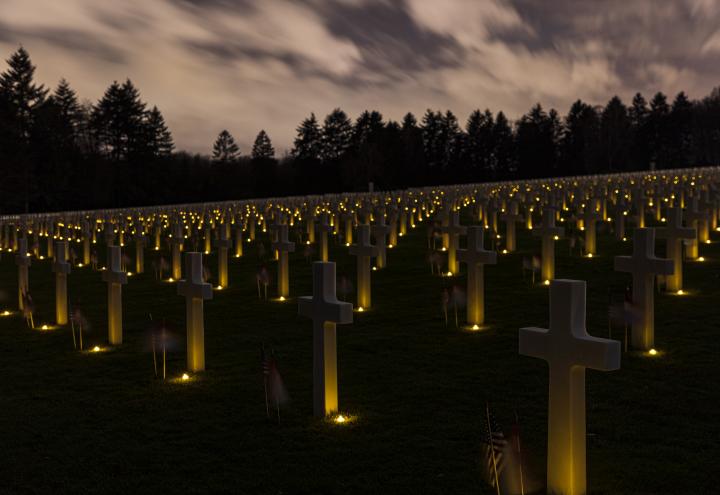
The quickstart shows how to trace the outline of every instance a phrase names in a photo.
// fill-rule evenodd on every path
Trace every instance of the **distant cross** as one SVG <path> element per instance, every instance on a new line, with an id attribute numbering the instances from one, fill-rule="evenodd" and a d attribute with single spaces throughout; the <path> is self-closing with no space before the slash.
<path id="1" fill-rule="evenodd" d="M 277 241 L 272 243 L 272 249 L 276 250 L 278 254 L 278 297 L 283 297 L 285 298 L 289 296 L 289 276 L 288 253 L 295 251 L 295 243 L 288 241 L 288 224 L 281 224 L 277 226 Z"/>
<path id="2" fill-rule="evenodd" d="M 232 245 L 232 241 L 229 239 L 227 229 L 225 224 L 219 225 L 219 237 L 217 241 L 218 259 L 218 285 L 224 288 L 228 287 L 229 282 L 228 271 L 228 254 L 229 250 Z"/>
<path id="3" fill-rule="evenodd" d="M 56 276 L 56 323 L 59 325 L 66 325 L 68 321 L 67 277 L 71 270 L 71 266 L 67 261 L 68 245 L 68 241 L 56 241 L 54 250 L 55 258 L 52 269 Z"/>
<path id="4" fill-rule="evenodd" d="M 509 206 L 508 211 L 500 215 L 500 219 L 505 222 L 506 228 L 506 232 L 505 247 L 508 252 L 514 252 L 516 249 L 516 223 L 523 220 L 522 216 L 518 212 L 518 204 L 514 201 L 512 201 Z"/>
<path id="5" fill-rule="evenodd" d="M 177 281 L 182 278 L 181 252 L 184 242 L 183 228 L 180 220 L 178 219 L 173 228 L 173 232 L 171 241 L 172 249 L 172 278 Z"/>
<path id="6" fill-rule="evenodd" d="M 203 300 L 212 299 L 212 286 L 203 280 L 202 254 L 197 252 L 187 252 L 185 256 L 185 267 L 186 279 L 179 281 L 177 285 L 177 294 L 186 297 L 187 357 L 187 366 L 189 371 L 203 371 L 205 367 L 204 334 L 204 307 Z"/>
<path id="7" fill-rule="evenodd" d="M 565 280 L 552 280 L 550 287 L 550 329 L 521 328 L 519 336 L 519 354 L 547 360 L 549 367 L 549 397 L 547 475 L 547 492 L 568 495 L 583 495 L 587 492 L 586 483 L 586 435 L 585 368 L 606 371 L 620 369 L 620 342 L 588 336 L 585 328 L 586 286 L 585 281 Z"/>
<path id="8" fill-rule="evenodd" d="M 387 266 L 387 244 L 386 240 L 391 228 L 387 226 L 385 222 L 384 215 L 382 212 L 378 212 L 377 217 L 376 224 L 371 226 L 371 233 L 375 240 L 376 245 L 378 249 L 378 253 L 376 259 L 376 268 L 379 270 Z"/>
<path id="9" fill-rule="evenodd" d="M 632 343 L 634 347 L 643 350 L 648 350 L 654 347 L 654 280 L 656 274 L 667 275 L 673 274 L 673 261 L 668 259 L 661 259 L 654 256 L 655 231 L 651 228 L 636 228 L 634 232 L 632 256 L 615 256 L 614 271 L 629 272 L 632 276 L 632 302 L 639 314 L 638 318 L 632 323 Z"/>
<path id="10" fill-rule="evenodd" d="M 329 262 L 313 262 L 313 297 L 304 296 L 299 298 L 298 313 L 313 320 L 313 409 L 315 417 L 322 417 L 338 411 L 337 341 L 336 336 L 336 324 L 342 324 L 353 323 L 352 303 L 339 302 L 336 297 L 336 276 L 335 263 Z"/>
<path id="11" fill-rule="evenodd" d="M 541 276 L 543 281 L 554 279 L 555 273 L 555 240 L 564 235 L 564 228 L 555 226 L 555 217 L 556 211 L 552 208 L 547 206 L 543 208 L 543 220 L 541 226 L 533 229 L 533 235 L 541 237 Z"/>
<path id="12" fill-rule="evenodd" d="M 593 254 L 593 255 L 597 253 L 596 244 L 596 223 L 602 219 L 602 218 L 592 205 L 588 204 L 585 208 L 581 217 L 583 220 L 583 224 L 585 236 L 585 254 Z"/>
<path id="13" fill-rule="evenodd" d="M 447 226 L 441 227 L 441 231 L 448 236 L 448 242 L 447 246 L 448 254 L 448 272 L 454 275 L 458 273 L 458 268 L 456 252 L 459 246 L 459 236 L 467 233 L 467 227 L 461 225 L 460 223 L 458 211 L 454 211 L 450 217 L 450 220 Z"/>
<path id="14" fill-rule="evenodd" d="M 19 308 L 22 312 L 24 308 L 24 296 L 29 290 L 29 267 L 31 264 L 31 258 L 28 252 L 27 243 L 27 237 L 23 237 L 19 239 L 18 253 L 16 256 L 16 264 L 18 267 L 18 286 Z"/>
<path id="15" fill-rule="evenodd" d="M 329 223 L 328 213 L 324 213 L 321 217 L 320 222 L 317 226 L 319 232 L 320 238 L 319 248 L 320 261 L 328 262 L 329 258 L 328 243 L 328 238 L 329 232 L 332 232 L 333 228 Z"/>
<path id="16" fill-rule="evenodd" d="M 696 229 L 682 226 L 682 209 L 678 207 L 668 208 L 666 216 L 666 226 L 662 228 L 658 228 L 656 232 L 658 238 L 666 239 L 666 255 L 673 263 L 673 273 L 666 276 L 666 290 L 676 292 L 682 289 L 682 243 L 683 239 L 695 239 L 696 235 Z"/>
<path id="17" fill-rule="evenodd" d="M 370 243 L 370 225 L 360 225 L 358 228 L 358 240 L 357 244 L 352 245 L 349 250 L 350 254 L 357 257 L 357 307 L 365 310 L 370 308 L 371 304 L 371 272 L 370 263 L 371 257 L 377 256 L 378 248 Z"/>
<path id="18" fill-rule="evenodd" d="M 108 340 L 111 345 L 120 345 L 123 341 L 122 314 L 122 285 L 127 284 L 127 275 L 122 269 L 122 259 L 121 248 L 117 246 L 108 246 L 107 251 L 108 265 L 105 271 L 103 271 L 102 278 L 107 284 L 108 288 Z"/>
<path id="19" fill-rule="evenodd" d="M 467 249 L 463 250 L 458 250 L 458 260 L 467 264 L 468 269 L 467 284 L 467 323 L 470 325 L 482 325 L 484 322 L 484 264 L 496 264 L 497 260 L 497 253 L 493 251 L 484 250 L 484 229 L 480 226 L 470 226 L 467 232 Z"/>

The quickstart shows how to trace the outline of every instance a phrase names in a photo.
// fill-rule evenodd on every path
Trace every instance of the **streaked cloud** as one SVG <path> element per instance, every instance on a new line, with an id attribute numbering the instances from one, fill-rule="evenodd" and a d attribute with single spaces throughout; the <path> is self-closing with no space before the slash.
<path id="1" fill-rule="evenodd" d="M 84 0 L 0 0 L 0 49 L 6 57 L 22 42 L 38 66 L 38 79 L 51 86 L 65 76 L 83 97 L 96 100 L 112 80 L 133 79 L 145 99 L 161 108 L 181 148 L 207 153 L 215 136 L 223 127 L 232 131 L 246 153 L 259 129 L 266 128 L 279 151 L 290 147 L 297 123 L 313 111 L 321 117 L 338 105 L 354 116 L 366 108 L 379 108 L 387 118 L 400 119 L 407 110 L 421 115 L 426 108 L 451 108 L 463 120 L 474 107 L 502 110 L 516 118 L 537 101 L 565 112 L 577 97 L 600 105 L 617 93 L 627 101 L 637 89 L 649 96 L 660 89 L 671 95 L 682 89 L 700 98 L 720 82 L 720 4 L 713 0 L 579 2 L 571 0 L 458 0 L 439 2 L 432 0 L 126 0 L 119 2 Z"/>

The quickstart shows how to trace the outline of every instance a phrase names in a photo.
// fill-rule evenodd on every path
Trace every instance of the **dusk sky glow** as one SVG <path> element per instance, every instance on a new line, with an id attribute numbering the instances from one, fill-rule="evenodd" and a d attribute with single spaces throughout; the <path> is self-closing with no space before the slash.
<path id="1" fill-rule="evenodd" d="M 0 0 L 0 51 L 4 60 L 22 43 L 37 66 L 36 79 L 52 88 L 64 76 L 81 97 L 96 101 L 113 80 L 132 79 L 146 101 L 161 108 L 179 148 L 207 154 L 217 133 L 227 127 L 246 154 L 258 130 L 266 129 L 280 154 L 291 146 L 297 124 L 314 111 L 320 120 L 335 107 L 341 107 L 354 119 L 362 109 L 379 109 L 385 117 L 398 120 L 409 110 L 420 118 L 426 108 L 451 109 L 463 123 L 473 108 L 503 110 L 514 120 L 537 101 L 564 114 L 577 97 L 593 104 L 605 104 L 612 95 L 619 94 L 627 104 L 636 90 L 648 97 L 660 90 L 671 96 L 684 89 L 691 98 L 701 98 L 720 83 L 720 3 L 710 0 L 645 0 L 596 2 L 521 0 L 504 2 L 491 0 L 387 0 L 282 1 L 236 0 L 125 0 L 118 2 L 87 0 Z"/>

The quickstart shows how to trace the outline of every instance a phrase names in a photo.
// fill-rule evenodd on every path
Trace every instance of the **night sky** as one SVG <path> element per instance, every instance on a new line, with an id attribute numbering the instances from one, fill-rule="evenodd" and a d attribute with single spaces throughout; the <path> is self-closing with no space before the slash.
<path id="1" fill-rule="evenodd" d="M 638 89 L 648 98 L 660 90 L 671 96 L 684 89 L 691 98 L 700 98 L 720 83 L 720 2 L 709 0 L 625 0 L 621 1 L 521 0 L 504 2 L 491 0 L 337 0 L 333 1 L 227 0 L 0 0 L 0 53 L 5 59 L 22 43 L 38 67 L 36 78 L 52 88 L 64 76 L 81 97 L 96 101 L 112 80 L 133 79 L 144 100 L 162 109 L 180 149 L 208 153 L 216 134 L 225 127 L 234 134 L 245 154 L 260 128 L 266 129 L 280 153 L 291 145 L 297 124 L 314 110 L 320 119 L 337 105 L 354 118 L 362 109 L 379 109 L 386 118 L 400 119 L 408 110 L 420 117 L 426 108 L 452 109 L 463 122 L 475 107 L 504 111 L 515 119 L 538 101 L 565 114 L 575 98 L 602 105 L 615 93 L 627 102 Z"/>

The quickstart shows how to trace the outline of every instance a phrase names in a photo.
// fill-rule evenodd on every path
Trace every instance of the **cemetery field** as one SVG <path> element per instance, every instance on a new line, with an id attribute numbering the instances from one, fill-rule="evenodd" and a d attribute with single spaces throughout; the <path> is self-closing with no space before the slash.
<path id="1" fill-rule="evenodd" d="M 0 318 L 0 412 L 2 493 L 162 493 L 355 494 L 390 493 L 415 494 L 496 493 L 483 479 L 482 432 L 487 402 L 508 436 L 517 412 L 527 464 L 522 467 L 528 494 L 545 480 L 548 369 L 544 361 L 518 355 L 518 328 L 548 325 L 548 289 L 522 275 L 522 257 L 540 251 L 540 241 L 518 226 L 518 253 L 498 255 L 498 265 L 485 267 L 486 330 L 472 331 L 456 328 L 451 306 L 447 326 L 440 306 L 443 287 L 465 286 L 465 266 L 456 278 L 430 274 L 425 224 L 421 224 L 388 253 L 388 268 L 372 273 L 372 310 L 354 315 L 354 324 L 338 326 L 339 410 L 350 419 L 344 425 L 312 418 L 312 322 L 297 315 L 297 296 L 312 294 L 311 267 L 300 244 L 290 258 L 290 301 L 258 300 L 255 275 L 260 265 L 256 243 L 246 243 L 243 258 L 230 258 L 230 286 L 205 303 L 206 370 L 184 382 L 176 379 L 185 371 L 185 299 L 177 295 L 176 284 L 154 280 L 151 264 L 157 253 L 146 249 L 146 274 L 132 276 L 123 288 L 124 345 L 107 347 L 107 289 L 100 272 L 74 267 L 68 278 L 70 303 L 82 308 L 91 326 L 84 335 L 84 348 L 101 347 L 101 352 L 76 352 L 69 328 L 29 330 L 17 310 L 17 271 L 13 254 L 4 253 L 0 262 L 1 307 L 15 312 Z M 620 371 L 587 373 L 587 481 L 593 494 L 704 494 L 717 492 L 720 425 L 713 404 L 720 402 L 720 234 L 713 232 L 715 243 L 699 247 L 706 261 L 684 263 L 685 296 L 658 294 L 655 315 L 657 357 L 630 352 L 623 354 Z M 613 255 L 631 253 L 631 242 L 619 243 L 600 231 L 597 257 L 570 256 L 567 239 L 556 243 L 556 277 L 587 280 L 587 328 L 591 335 L 608 337 L 608 291 L 622 291 L 631 277 L 613 271 Z M 267 419 L 259 346 L 273 347 L 291 401 Z M 34 260 L 30 270 L 30 290 L 37 307 L 36 326 L 54 322 L 54 277 L 48 260 Z M 149 337 L 150 313 L 155 320 L 165 318 L 177 334 L 177 348 L 168 354 L 166 382 L 155 378 Z M 330 259 L 337 262 L 337 273 L 355 279 L 355 258 L 331 239 Z M 267 261 L 272 281 L 268 295 L 275 297 L 275 262 Z M 213 253 L 204 259 L 212 274 L 218 271 Z M 623 339 L 623 328 L 614 327 L 611 338 Z M 657 255 L 664 254 L 664 241 L 658 241 Z M 465 308 L 458 309 L 458 320 L 463 325 Z M 257 239 L 270 247 L 264 234 Z"/>

